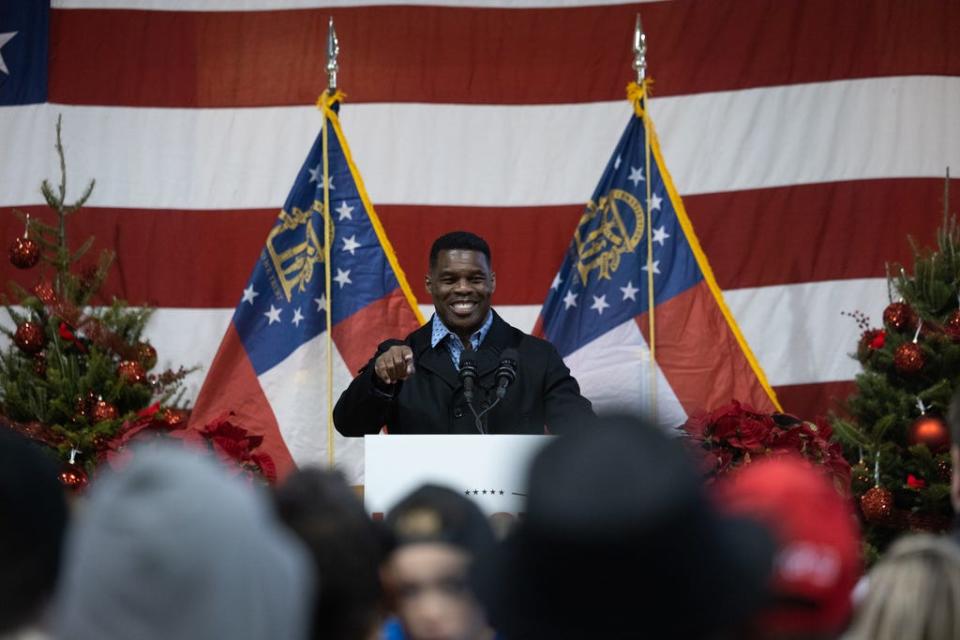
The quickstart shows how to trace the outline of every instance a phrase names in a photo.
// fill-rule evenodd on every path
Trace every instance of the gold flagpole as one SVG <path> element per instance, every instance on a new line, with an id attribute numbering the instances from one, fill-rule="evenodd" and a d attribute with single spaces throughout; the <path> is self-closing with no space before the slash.
<path id="1" fill-rule="evenodd" d="M 648 321 L 650 360 L 650 417 L 654 422 L 657 418 L 657 376 L 655 328 L 655 305 L 653 251 L 651 198 L 652 192 L 650 163 L 651 153 L 649 118 L 647 108 L 646 65 L 646 53 L 647 49 L 645 33 L 643 32 L 640 14 L 638 12 L 636 19 L 633 43 L 634 58 L 633 67 L 637 74 L 637 84 L 640 90 L 641 115 L 644 128 L 646 203 L 645 207 L 647 258 L 646 264 L 648 295 Z"/>
<path id="2" fill-rule="evenodd" d="M 331 468 L 335 466 L 333 411 L 334 400 L 333 375 L 332 305 L 331 243 L 333 239 L 333 233 L 330 212 L 329 188 L 330 184 L 328 146 L 329 123 L 329 113 L 324 109 L 322 136 L 323 178 L 324 257 L 326 302 L 325 311 L 326 316 L 327 404 L 327 434 L 328 464 Z M 327 63 L 328 87 L 323 98 L 325 103 L 328 98 L 336 93 L 339 45 L 334 26 L 332 15 L 329 20 L 327 47 Z"/>

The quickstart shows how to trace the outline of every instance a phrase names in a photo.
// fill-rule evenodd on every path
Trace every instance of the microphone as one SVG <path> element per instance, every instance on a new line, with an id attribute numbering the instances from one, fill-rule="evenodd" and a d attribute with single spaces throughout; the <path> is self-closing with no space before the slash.
<path id="1" fill-rule="evenodd" d="M 518 374 L 519 360 L 519 355 L 516 349 L 508 348 L 501 353 L 501 359 L 495 374 L 496 384 L 496 395 L 498 400 L 503 400 L 508 388 L 515 380 Z"/>
<path id="2" fill-rule="evenodd" d="M 464 390 L 464 397 L 467 403 L 472 407 L 472 403 L 474 399 L 474 388 L 478 381 L 479 377 L 476 357 L 473 351 L 464 350 L 461 354 L 459 362 L 459 378 Z"/>

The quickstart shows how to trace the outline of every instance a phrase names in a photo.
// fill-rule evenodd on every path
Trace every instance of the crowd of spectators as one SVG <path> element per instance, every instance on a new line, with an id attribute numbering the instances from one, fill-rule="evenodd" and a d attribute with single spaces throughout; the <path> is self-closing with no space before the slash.
<path id="1" fill-rule="evenodd" d="M 851 501 L 814 464 L 788 455 L 754 462 L 708 486 L 683 443 L 636 418 L 598 418 L 596 428 L 554 438 L 529 467 L 525 514 L 502 536 L 469 497 L 440 486 L 426 485 L 409 494 L 377 522 L 368 516 L 357 493 L 337 472 L 302 468 L 273 489 L 250 483 L 216 461 L 187 449 L 156 446 L 138 451 L 124 469 L 100 475 L 83 497 L 67 499 L 57 481 L 57 467 L 36 446 L 13 433 L 0 431 L 0 638 L 104 640 L 174 638 L 385 640 L 560 640 L 577 638 L 860 639 L 934 640 L 960 637 L 960 549 L 954 539 L 916 533 L 900 539 L 864 576 L 856 512 Z"/>

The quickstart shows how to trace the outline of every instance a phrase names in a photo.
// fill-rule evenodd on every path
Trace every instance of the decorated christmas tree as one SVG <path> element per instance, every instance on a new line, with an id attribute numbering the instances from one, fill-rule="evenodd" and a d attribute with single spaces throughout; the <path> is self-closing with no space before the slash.
<path id="1" fill-rule="evenodd" d="M 871 563 L 897 536 L 909 531 L 944 531 L 951 523 L 950 485 L 951 471 L 949 430 L 944 420 L 952 397 L 960 382 L 960 229 L 955 218 L 949 216 L 949 192 L 944 193 L 944 221 L 937 233 L 937 249 L 919 248 L 911 241 L 914 257 L 912 268 L 892 264 L 888 270 L 889 304 L 882 312 L 883 327 L 871 327 L 868 317 L 858 310 L 849 314 L 857 321 L 862 331 L 855 355 L 864 370 L 856 377 L 856 390 L 845 403 L 845 416 L 833 418 L 834 431 L 852 465 L 852 489 L 863 514 L 866 560 Z"/>
<path id="2" fill-rule="evenodd" d="M 115 299 L 104 305 L 92 306 L 113 263 L 114 253 L 104 249 L 95 261 L 87 258 L 95 238 L 88 238 L 80 247 L 72 248 L 67 237 L 67 219 L 79 211 L 93 192 L 94 182 L 90 182 L 79 199 L 70 205 L 66 201 L 66 166 L 58 118 L 56 148 L 60 163 L 60 183 L 55 189 L 45 179 L 40 188 L 52 214 L 53 225 L 15 210 L 24 223 L 24 235 L 13 240 L 8 253 L 13 266 L 37 273 L 31 287 L 9 282 L 10 295 L 2 300 L 13 325 L 1 328 L 11 343 L 0 355 L 0 422 L 44 444 L 63 461 L 62 481 L 71 488 L 82 488 L 98 464 L 121 451 L 130 437 L 149 428 L 161 432 L 185 427 L 186 412 L 180 405 L 185 369 L 151 373 L 157 363 L 157 351 L 142 336 L 151 311 L 146 308 L 135 308 Z"/>

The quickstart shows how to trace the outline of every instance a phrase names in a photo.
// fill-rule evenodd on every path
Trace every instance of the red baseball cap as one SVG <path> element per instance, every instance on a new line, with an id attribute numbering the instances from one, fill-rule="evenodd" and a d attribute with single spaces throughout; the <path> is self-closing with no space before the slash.
<path id="1" fill-rule="evenodd" d="M 778 543 L 771 584 L 772 601 L 755 620 L 759 628 L 769 633 L 831 633 L 843 630 L 852 612 L 851 593 L 862 573 L 860 534 L 852 501 L 840 494 L 824 471 L 799 457 L 790 455 L 761 459 L 746 465 L 715 485 L 721 507 L 733 513 L 752 517 L 769 527 Z"/>

